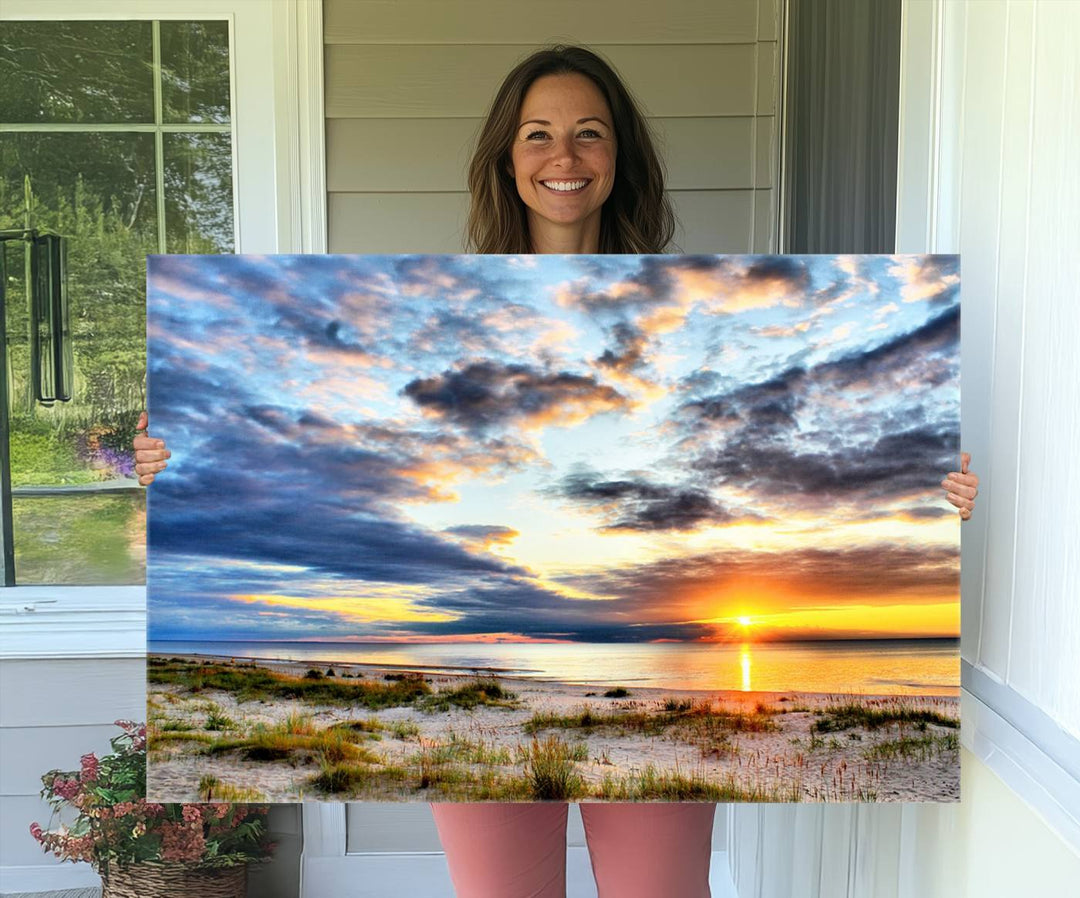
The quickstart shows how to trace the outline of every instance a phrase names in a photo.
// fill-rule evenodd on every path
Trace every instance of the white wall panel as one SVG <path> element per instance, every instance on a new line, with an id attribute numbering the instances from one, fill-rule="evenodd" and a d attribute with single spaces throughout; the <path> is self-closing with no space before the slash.
<path id="1" fill-rule="evenodd" d="M 1080 362 L 1077 351 L 1080 311 L 1075 262 L 1080 231 L 1080 67 L 1076 56 L 1080 40 L 1080 4 L 1042 1 L 1035 7 L 1031 182 L 1024 321 L 1017 518 L 1018 524 L 1009 685 L 1038 705 L 1080 739 L 1080 473 L 1075 462 L 1080 438 Z"/>
<path id="2" fill-rule="evenodd" d="M 1003 17 L 1007 22 L 1002 68 L 1002 118 L 1009 126 L 1001 128 L 997 218 L 998 244 L 994 343 L 990 350 L 994 388 L 990 412 L 987 466 L 985 568 L 983 606 L 989 605 L 987 613 L 974 622 L 972 628 L 986 647 L 970 656 L 1003 679 L 1007 666 L 996 662 L 1002 653 L 1000 645 L 1008 635 L 1008 620 L 1014 598 L 1014 572 L 1018 475 L 1021 372 L 1029 221 L 1032 91 L 1032 31 L 1034 7 L 1026 3 L 1007 5 Z"/>

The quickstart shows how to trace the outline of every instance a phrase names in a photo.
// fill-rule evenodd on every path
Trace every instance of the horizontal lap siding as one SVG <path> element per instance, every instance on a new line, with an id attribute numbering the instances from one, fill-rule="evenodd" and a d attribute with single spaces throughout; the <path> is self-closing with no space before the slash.
<path id="1" fill-rule="evenodd" d="M 542 4 L 524 0 L 468 0 L 451 3 L 439 0 L 330 0 L 324 4 L 324 33 L 327 44 L 519 44 L 528 46 L 561 40 L 589 44 L 661 44 L 754 42 L 759 27 L 770 28 L 770 4 L 759 4 L 758 0 L 670 0 L 662 4 L 649 0 L 626 0 L 622 2 L 581 2 L 577 0 L 550 0 Z"/>
<path id="2" fill-rule="evenodd" d="M 581 42 L 595 47 L 615 64 L 648 111 L 668 172 L 668 186 L 681 221 L 675 242 L 686 252 L 742 252 L 774 249 L 778 77 L 777 10 L 773 0 L 736 3 L 682 2 L 666 5 L 611 2 L 537 4 L 485 2 L 446 4 L 432 0 L 381 2 L 330 0 L 324 6 L 329 247 L 332 252 L 460 252 L 466 211 L 465 173 L 476 135 L 495 88 L 512 65 L 544 42 Z M 573 34 L 552 32 L 553 23 L 573 22 Z"/>
<path id="3" fill-rule="evenodd" d="M 141 659 L 90 659 L 1 660 L 0 670 L 4 701 L 0 704 L 0 798 L 3 808 L 0 818 L 0 867 L 51 864 L 27 830 L 32 821 L 48 824 L 50 807 L 39 796 L 41 774 L 53 769 L 78 770 L 81 756 L 92 751 L 100 754 L 110 752 L 109 739 L 121 732 L 111 724 L 117 719 L 145 720 L 145 662 Z"/>

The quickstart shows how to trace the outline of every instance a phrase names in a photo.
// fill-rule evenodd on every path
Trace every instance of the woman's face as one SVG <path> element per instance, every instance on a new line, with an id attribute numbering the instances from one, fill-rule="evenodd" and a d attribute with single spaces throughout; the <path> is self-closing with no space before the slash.
<path id="1" fill-rule="evenodd" d="M 519 114 L 519 123 L 511 151 L 512 172 L 519 195 L 527 207 L 530 232 L 535 245 L 539 230 L 594 229 L 598 236 L 601 209 L 611 192 L 615 175 L 616 145 L 612 116 L 602 93 L 589 78 L 577 73 L 542 76 L 534 82 L 525 95 Z"/>

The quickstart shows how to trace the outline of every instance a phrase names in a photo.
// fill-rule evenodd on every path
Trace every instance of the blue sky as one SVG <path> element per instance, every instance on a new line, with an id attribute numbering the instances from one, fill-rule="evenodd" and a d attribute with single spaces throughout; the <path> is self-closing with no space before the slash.
<path id="1" fill-rule="evenodd" d="M 745 638 L 747 619 L 761 638 L 957 634 L 958 524 L 936 487 L 959 453 L 959 266 L 957 257 L 551 256 L 154 256 L 149 267 L 150 433 L 166 438 L 174 457 L 150 493 L 150 631 L 153 639 L 455 640 L 504 639 L 629 641 Z"/>

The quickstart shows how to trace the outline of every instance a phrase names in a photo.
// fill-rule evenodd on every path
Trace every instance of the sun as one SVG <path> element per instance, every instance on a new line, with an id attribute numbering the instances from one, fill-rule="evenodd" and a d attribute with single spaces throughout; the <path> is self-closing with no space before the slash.
<path id="1" fill-rule="evenodd" d="M 747 616 L 741 616 L 737 618 L 737 622 L 744 628 L 748 628 L 752 626 L 753 622 L 751 618 Z"/>

